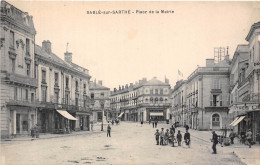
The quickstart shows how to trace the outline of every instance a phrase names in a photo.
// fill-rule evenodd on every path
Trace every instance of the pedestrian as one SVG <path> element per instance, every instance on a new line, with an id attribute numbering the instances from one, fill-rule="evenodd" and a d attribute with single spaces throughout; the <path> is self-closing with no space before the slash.
<path id="1" fill-rule="evenodd" d="M 154 129 L 155 125 L 155 122 L 154 121 L 152 123 Z"/>
<path id="2" fill-rule="evenodd" d="M 157 128 L 157 119 L 155 122 L 155 128 Z"/>
<path id="3" fill-rule="evenodd" d="M 175 137 L 173 131 L 170 131 L 173 133 L 170 133 L 170 137 L 172 145 L 172 147 L 176 147 L 174 145 L 175 141 Z"/>
<path id="4" fill-rule="evenodd" d="M 234 139 L 235 135 L 232 129 L 229 135 L 231 142 L 231 144 L 234 144 Z"/>
<path id="5" fill-rule="evenodd" d="M 189 126 L 187 125 L 185 126 L 186 130 L 189 130 Z"/>
<path id="6" fill-rule="evenodd" d="M 143 120 L 141 120 L 141 128 L 143 124 Z"/>
<path id="7" fill-rule="evenodd" d="M 151 122 L 151 119 L 149 119 L 149 126 Z"/>
<path id="8" fill-rule="evenodd" d="M 164 137 L 164 144 L 167 145 L 168 145 L 169 139 L 170 138 L 169 129 L 166 129 L 166 131 Z"/>
<path id="9" fill-rule="evenodd" d="M 217 154 L 217 151 L 216 146 L 218 143 L 218 135 L 214 132 L 216 131 L 212 131 L 212 137 L 211 141 L 213 142 L 212 149 L 213 149 L 213 153 L 211 154 Z"/>
<path id="10" fill-rule="evenodd" d="M 178 130 L 177 138 L 178 144 L 178 146 L 181 146 L 182 136 L 181 132 L 179 131 L 181 130 Z"/>
<path id="11" fill-rule="evenodd" d="M 185 135 L 184 133 L 184 138 L 186 145 L 189 145 L 190 143 L 190 134 L 187 129 Z"/>
<path id="12" fill-rule="evenodd" d="M 91 130 L 93 133 L 93 120 L 91 123 Z"/>
<path id="13" fill-rule="evenodd" d="M 175 127 L 173 123 L 171 127 L 171 128 L 173 132 L 174 135 L 175 133 Z"/>
<path id="14" fill-rule="evenodd" d="M 248 143 L 250 149 L 251 147 L 252 133 L 250 128 L 246 134 L 246 136 Z"/>
<path id="15" fill-rule="evenodd" d="M 156 145 L 159 145 L 159 138 L 160 134 L 158 129 L 156 129 L 156 131 L 154 135 L 155 135 L 156 143 Z"/>
<path id="16" fill-rule="evenodd" d="M 165 133 L 164 132 L 164 128 L 161 128 L 160 137 L 160 145 L 164 145 L 164 143 L 163 140 L 164 142 L 164 137 Z"/>
<path id="17" fill-rule="evenodd" d="M 108 124 L 107 129 L 107 138 L 108 136 L 111 137 L 111 129 L 110 124 Z"/>
<path id="18" fill-rule="evenodd" d="M 260 145 L 260 135 L 258 132 L 256 135 L 256 141 L 258 141 Z"/>
<path id="19" fill-rule="evenodd" d="M 114 120 L 112 120 L 112 125 L 114 125 Z"/>

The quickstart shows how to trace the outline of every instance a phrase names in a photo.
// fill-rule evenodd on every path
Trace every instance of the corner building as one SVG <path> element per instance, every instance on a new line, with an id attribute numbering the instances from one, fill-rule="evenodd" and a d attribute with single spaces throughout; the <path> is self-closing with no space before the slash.
<path id="1" fill-rule="evenodd" d="M 36 78 L 34 69 L 35 61 L 34 51 L 36 30 L 35 30 L 32 18 L 28 13 L 22 11 L 5 1 L 1 1 L 1 21 L 0 25 L 1 37 L 0 43 L 1 57 L 1 71 L 0 75 L 1 79 L 0 88 L 1 128 L 1 138 L 8 138 L 12 136 L 29 134 L 30 130 L 37 122 L 37 108 L 40 106 L 36 99 L 37 94 L 36 90 L 38 86 L 38 83 Z"/>
<path id="2" fill-rule="evenodd" d="M 164 121 L 169 119 L 170 115 L 170 102 L 169 97 L 170 91 L 170 87 L 169 83 L 167 79 L 164 83 L 155 77 L 148 81 L 144 78 L 138 82 L 136 82 L 134 86 L 131 82 L 129 88 L 128 85 L 120 87 L 119 86 L 119 90 L 115 89 L 111 94 L 111 108 L 117 116 L 114 117 L 120 117 L 124 120 L 131 121 L 143 121 L 145 122 L 151 120 Z"/>

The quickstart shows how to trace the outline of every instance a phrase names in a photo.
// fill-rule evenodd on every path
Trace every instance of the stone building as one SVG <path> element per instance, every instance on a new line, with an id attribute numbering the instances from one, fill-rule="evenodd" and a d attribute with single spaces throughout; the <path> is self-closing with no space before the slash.
<path id="1" fill-rule="evenodd" d="M 107 120 L 110 120 L 110 112 L 109 114 L 110 106 L 110 102 L 109 97 L 110 93 L 110 89 L 104 86 L 103 85 L 101 80 L 99 80 L 97 84 L 96 79 L 93 83 L 91 80 L 89 89 L 90 93 L 91 106 L 92 116 L 92 120 L 94 123 L 99 122 L 103 122 Z"/>
<path id="2" fill-rule="evenodd" d="M 34 50 L 36 30 L 35 30 L 32 18 L 28 13 L 22 11 L 5 1 L 1 1 L 1 15 L 0 13 L 1 21 L 0 25 L 1 37 L 0 41 L 1 59 L 1 82 L 0 86 L 1 126 L 1 137 L 4 138 L 24 134 L 28 134 L 31 128 L 35 125 L 37 121 L 36 117 L 37 113 L 37 109 L 40 105 L 36 101 L 37 92 L 36 91 L 38 84 L 35 75 L 34 67 L 35 63 Z"/>
<path id="3" fill-rule="evenodd" d="M 230 63 L 228 54 L 225 58 L 217 63 L 212 59 L 206 59 L 206 67 L 198 67 L 188 78 L 186 82 L 186 102 L 185 111 L 187 111 L 187 123 L 192 129 L 205 130 L 218 130 L 223 128 L 228 127 L 229 123 L 228 113 L 229 99 L 229 69 Z"/>
<path id="4" fill-rule="evenodd" d="M 146 121 L 153 120 L 164 121 L 170 119 L 170 102 L 169 97 L 170 91 L 170 87 L 169 83 L 167 79 L 164 83 L 155 77 L 148 81 L 144 78 L 137 83 L 124 86 L 119 86 L 118 90 L 116 89 L 112 92 L 110 97 L 111 103 L 111 108 L 114 113 L 123 120 L 132 121 Z"/>
<path id="5" fill-rule="evenodd" d="M 231 90 L 236 92 L 231 94 L 231 99 L 232 103 L 230 109 L 230 114 L 234 121 L 230 124 L 240 133 L 244 133 L 249 129 L 251 129 L 253 133 L 253 140 L 255 140 L 255 135 L 260 132 L 260 22 L 259 22 L 252 25 L 250 31 L 246 37 L 246 41 L 248 41 L 248 46 L 244 46 L 246 50 L 243 56 L 240 51 L 235 52 L 240 54 L 238 56 L 244 57 L 239 62 L 236 58 L 236 54 L 234 56 L 233 61 L 238 63 L 238 71 L 236 71 L 237 76 L 232 71 L 237 67 L 235 65 L 231 67 L 231 77 L 232 79 L 231 84 L 234 85 L 233 90 Z M 236 129 L 236 124 L 238 126 Z"/>
<path id="6" fill-rule="evenodd" d="M 41 132 L 49 132 L 53 133 L 57 132 L 66 132 L 82 130 L 89 130 L 90 121 L 89 96 L 89 85 L 90 77 L 87 69 L 84 68 L 77 65 L 72 62 L 72 53 L 66 52 L 64 53 L 64 57 L 65 61 L 60 58 L 52 52 L 52 47 L 50 41 L 43 41 L 41 46 L 35 45 L 35 59 L 36 63 L 35 66 L 36 76 L 38 80 L 38 87 L 37 91 L 39 100 L 44 107 L 38 109 L 38 125 Z"/>
<path id="7" fill-rule="evenodd" d="M 182 126 L 185 126 L 187 122 L 187 111 L 185 107 L 186 107 L 186 81 L 182 80 L 178 80 L 180 81 L 177 81 L 175 86 L 174 87 L 171 92 L 171 99 L 172 103 L 171 106 L 171 110 L 172 118 L 171 123 L 177 123 Z"/>

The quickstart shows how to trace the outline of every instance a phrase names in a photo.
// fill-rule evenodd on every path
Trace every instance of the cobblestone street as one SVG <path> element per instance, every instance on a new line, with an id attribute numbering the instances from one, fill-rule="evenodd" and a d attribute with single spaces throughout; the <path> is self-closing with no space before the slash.
<path id="1" fill-rule="evenodd" d="M 166 146 L 156 146 L 154 135 L 155 129 L 152 125 L 146 124 L 142 126 L 138 123 L 127 123 L 122 122 L 119 126 L 112 126 L 111 138 L 106 138 L 106 132 L 99 132 L 92 134 L 88 132 L 75 136 L 42 139 L 31 141 L 22 141 L 2 142 L 1 149 L 2 165 L 13 165 L 20 164 L 24 165 L 35 164 L 40 164 L 44 165 L 49 164 L 117 164 L 243 164 L 237 156 L 228 148 L 218 146 L 218 154 L 216 155 L 212 154 L 211 144 L 209 140 L 211 137 L 200 138 L 192 136 L 201 133 L 191 130 L 191 148 L 187 148 Z M 163 124 L 159 124 L 158 128 L 162 127 L 167 128 L 171 126 L 169 125 Z M 99 131 L 99 125 L 94 128 Z M 204 132 L 205 136 L 208 132 Z"/>

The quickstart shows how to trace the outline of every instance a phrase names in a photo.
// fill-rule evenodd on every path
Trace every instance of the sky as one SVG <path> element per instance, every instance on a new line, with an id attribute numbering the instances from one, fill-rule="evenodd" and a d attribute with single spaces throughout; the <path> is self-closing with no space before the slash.
<path id="1" fill-rule="evenodd" d="M 260 2 L 99 2 L 73 1 L 7 1 L 16 7 L 32 16 L 37 33 L 35 39 L 37 44 L 41 46 L 42 40 L 49 40 L 52 44 L 52 52 L 64 60 L 64 53 L 66 50 L 66 44 L 69 42 L 68 51 L 73 53 L 72 61 L 75 63 L 88 69 L 92 80 L 103 80 L 103 85 L 112 89 L 116 87 L 135 82 L 145 77 L 149 79 L 156 77 L 163 82 L 166 76 L 170 81 L 170 85 L 173 87 L 178 79 L 183 78 L 177 74 L 179 69 L 183 74 L 185 80 L 198 66 L 203 67 L 206 59 L 214 58 L 214 47 L 229 47 L 229 54 L 232 59 L 235 50 L 238 44 L 247 44 L 245 38 L 249 31 L 252 24 L 260 21 Z M 131 10 L 131 14 L 87 14 L 87 11 L 99 11 L 123 10 Z M 175 11 L 174 13 L 144 14 L 136 13 L 136 10 L 144 11 L 167 10 Z"/>

